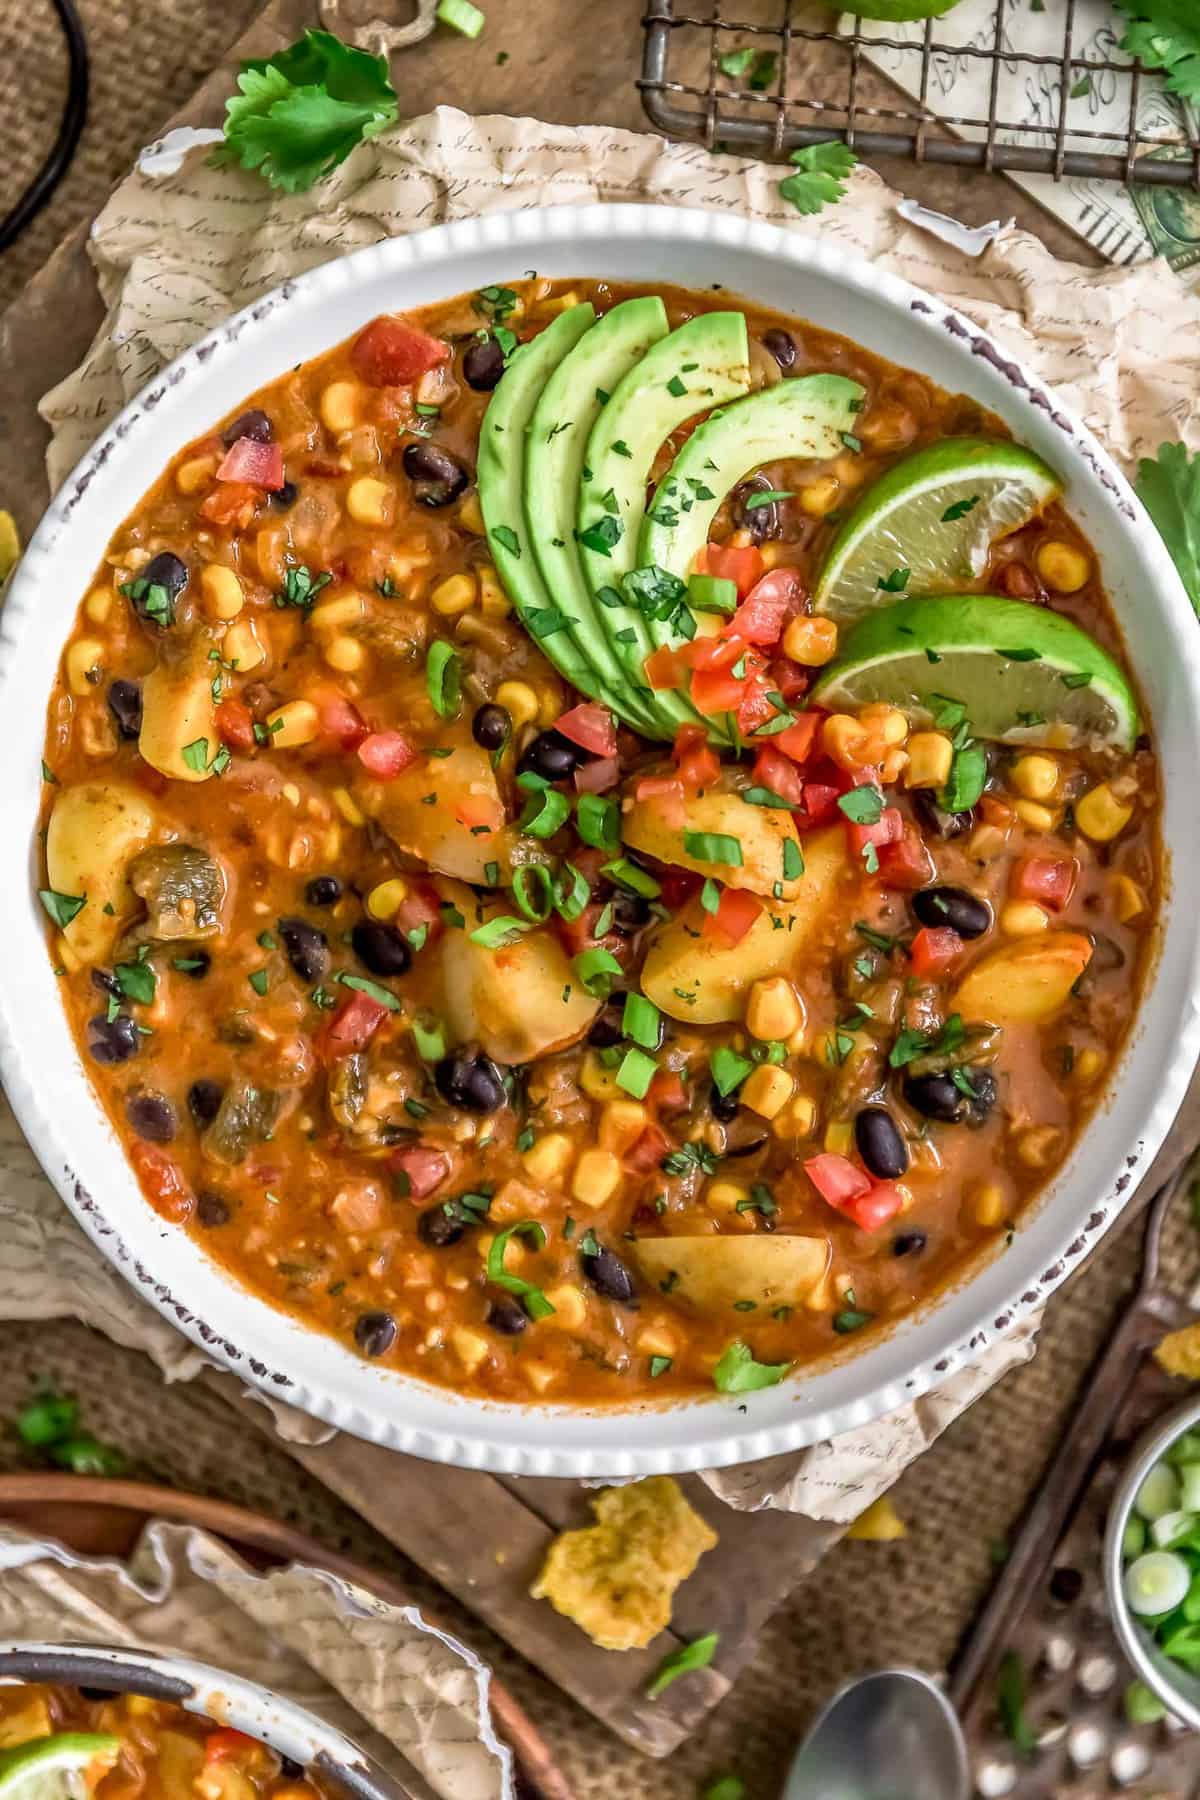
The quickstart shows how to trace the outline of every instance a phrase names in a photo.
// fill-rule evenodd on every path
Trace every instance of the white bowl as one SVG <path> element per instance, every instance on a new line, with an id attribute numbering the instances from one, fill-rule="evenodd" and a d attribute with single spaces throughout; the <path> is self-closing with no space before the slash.
<path id="1" fill-rule="evenodd" d="M 0 767 L 0 839 L 15 852 L 9 878 L 0 888 L 0 1069 L 19 1120 L 53 1182 L 86 1231 L 139 1292 L 208 1353 L 263 1389 L 355 1434 L 423 1457 L 513 1473 L 615 1477 L 747 1462 L 831 1437 L 913 1401 L 1034 1310 L 1108 1229 L 1170 1128 L 1200 1047 L 1200 842 L 1195 813 L 1195 739 L 1200 720 L 1200 637 L 1183 589 L 1161 541 L 1120 472 L 1076 418 L 973 323 L 893 276 L 770 226 L 696 209 L 566 206 L 456 223 L 366 249 L 284 285 L 221 327 L 156 377 L 87 455 L 48 511 L 13 581 L 0 624 Z M 1173 886 L 1155 968 L 1134 1035 L 1110 1081 L 1110 1099 L 1040 1204 L 1021 1222 L 1008 1249 L 881 1341 L 774 1388 L 741 1397 L 602 1411 L 479 1403 L 378 1368 L 237 1287 L 186 1234 L 163 1223 L 145 1202 L 85 1076 L 56 991 L 33 882 L 45 703 L 75 610 L 112 533 L 174 453 L 265 382 L 335 344 L 378 313 L 418 306 L 533 269 L 542 274 L 725 287 L 826 326 L 989 407 L 1065 478 L 1067 504 L 1098 550 L 1149 709 L 1166 778 L 1164 837 L 1173 850 Z"/>

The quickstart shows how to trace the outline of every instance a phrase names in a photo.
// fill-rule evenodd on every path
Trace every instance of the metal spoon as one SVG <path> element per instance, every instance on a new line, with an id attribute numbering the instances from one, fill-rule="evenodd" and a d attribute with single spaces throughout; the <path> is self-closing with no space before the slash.
<path id="1" fill-rule="evenodd" d="M 936 1684 L 918 1672 L 898 1669 L 876 1672 L 847 1685 L 830 1702 L 818 1718 L 792 1764 L 782 1800 L 968 1800 L 968 1767 L 965 1740 L 955 1713 Z"/>

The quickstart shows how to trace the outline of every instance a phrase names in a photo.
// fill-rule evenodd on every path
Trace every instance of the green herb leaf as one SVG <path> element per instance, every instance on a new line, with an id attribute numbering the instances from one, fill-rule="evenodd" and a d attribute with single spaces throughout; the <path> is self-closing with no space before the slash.
<path id="1" fill-rule="evenodd" d="M 742 791 L 742 799 L 747 804 L 768 808 L 791 811 L 794 803 L 784 798 L 772 789 L 761 786 L 750 786 Z"/>
<path id="2" fill-rule="evenodd" d="M 788 1373 L 791 1363 L 771 1365 L 757 1362 L 748 1346 L 742 1341 L 733 1341 L 727 1347 L 713 1370 L 714 1385 L 719 1391 L 733 1394 L 754 1391 L 778 1384 Z"/>
<path id="3" fill-rule="evenodd" d="M 742 845 L 739 838 L 730 834 L 692 831 L 684 830 L 683 843 L 686 854 L 701 862 L 708 862 L 733 867 L 743 867 Z"/>
<path id="4" fill-rule="evenodd" d="M 986 753 L 982 745 L 969 741 L 955 752 L 949 777 L 945 786 L 938 794 L 938 805 L 944 812 L 955 813 L 968 811 L 977 804 L 984 790 L 988 770 Z"/>
<path id="5" fill-rule="evenodd" d="M 717 1647 L 719 1634 L 714 1631 L 681 1647 L 664 1658 L 646 1691 L 649 1699 L 657 1699 L 679 1676 L 710 1666 Z"/>
<path id="6" fill-rule="evenodd" d="M 885 577 L 877 579 L 876 589 L 890 593 L 899 593 L 905 591 L 911 576 L 911 570 L 904 567 L 899 567 L 894 569 Z"/>
<path id="7" fill-rule="evenodd" d="M 753 492 L 746 497 L 743 510 L 748 512 L 794 497 L 794 490 L 761 490 Z"/>
<path id="8" fill-rule="evenodd" d="M 306 565 L 292 565 L 286 571 L 283 591 L 274 596 L 276 607 L 294 607 L 306 611 L 311 609 L 317 595 L 333 578 L 331 572 L 323 572 L 315 576 Z"/>
<path id="9" fill-rule="evenodd" d="M 487 921 L 469 934 L 470 941 L 486 949 L 495 950 L 516 942 L 533 927 L 529 920 L 508 915 L 499 915 Z"/>
<path id="10" fill-rule="evenodd" d="M 337 982 L 355 991 L 360 992 L 384 1006 L 390 1011 L 398 1013 L 401 1009 L 401 1002 L 390 990 L 370 978 L 340 971 L 334 976 Z"/>
<path id="11" fill-rule="evenodd" d="M 442 719 L 455 719 L 460 709 L 462 659 L 454 646 L 445 640 L 435 639 L 429 646 L 426 661 L 426 690 L 435 711 Z"/>
<path id="12" fill-rule="evenodd" d="M 657 1379 L 670 1370 L 673 1365 L 673 1360 L 670 1356 L 656 1355 L 650 1358 L 649 1365 L 649 1374 L 651 1379 Z"/>
<path id="13" fill-rule="evenodd" d="M 86 904 L 86 896 L 72 896 L 52 890 L 38 890 L 39 897 L 45 910 L 57 927 L 64 928 L 73 920 Z"/>
<path id="14" fill-rule="evenodd" d="M 517 533 L 509 526 L 504 525 L 493 528 L 488 535 L 505 550 L 515 558 L 519 559 L 521 555 L 521 547 Z"/>
<path id="15" fill-rule="evenodd" d="M 1023 1755 L 1031 1756 L 1037 1748 L 1037 1735 L 1025 1715 L 1025 1671 L 1022 1659 L 1016 1652 L 1009 1651 L 1002 1659 L 997 1673 L 996 1692 L 997 1710 L 1002 1728 L 1009 1739 Z"/>
<path id="16" fill-rule="evenodd" d="M 879 789 L 869 785 L 864 785 L 852 789 L 840 796 L 837 802 L 838 807 L 848 819 L 859 825 L 870 826 L 880 822 L 884 808 L 884 797 Z"/>
<path id="17" fill-rule="evenodd" d="M 622 579 L 622 589 L 628 602 L 642 612 L 645 617 L 655 620 L 669 620 L 674 618 L 688 594 L 688 585 L 677 576 L 652 564 L 633 569 Z"/>
<path id="18" fill-rule="evenodd" d="M 791 202 L 802 215 L 809 216 L 818 213 L 827 205 L 841 201 L 846 191 L 845 184 L 858 160 L 854 152 L 840 141 L 830 141 L 795 150 L 789 159 L 797 171 L 779 183 L 781 197 Z"/>
<path id="19" fill-rule="evenodd" d="M 795 880 L 802 876 L 805 868 L 803 856 L 799 843 L 794 839 L 785 839 L 782 848 L 782 871 L 784 880 Z"/>
<path id="20" fill-rule="evenodd" d="M 832 1323 L 834 1331 L 841 1335 L 846 1335 L 863 1327 L 874 1319 L 874 1314 L 851 1307 L 847 1307 L 835 1314 Z"/>
<path id="21" fill-rule="evenodd" d="M 247 978 L 253 990 L 261 997 L 265 996 L 269 988 L 269 974 L 264 968 L 250 973 Z"/>
<path id="22" fill-rule="evenodd" d="M 754 1067 L 753 1061 L 723 1044 L 711 1053 L 709 1066 L 713 1083 L 724 1098 L 742 1084 Z"/>
<path id="23" fill-rule="evenodd" d="M 611 557 L 612 550 L 623 535 L 624 527 L 620 519 L 610 514 L 606 514 L 588 526 L 578 534 L 578 541 L 584 546 L 605 557 Z"/>
<path id="24" fill-rule="evenodd" d="M 1129 21 L 1119 47 L 1131 56 L 1138 57 L 1149 68 L 1163 71 L 1167 89 L 1194 103 L 1200 103 L 1200 17 L 1192 0 L 1114 0 L 1116 7 Z"/>
<path id="25" fill-rule="evenodd" d="M 945 509 L 942 515 L 942 523 L 950 523 L 968 515 L 979 502 L 980 496 L 975 495 L 953 503 Z"/>
<path id="26" fill-rule="evenodd" d="M 538 1286 L 504 1270 L 504 1257 L 508 1243 L 514 1235 L 525 1239 L 535 1251 L 543 1250 L 546 1240 L 544 1228 L 535 1220 L 518 1221 L 498 1232 L 490 1245 L 487 1260 L 487 1276 L 489 1281 L 518 1297 L 530 1318 L 536 1321 L 553 1315 L 556 1309 Z"/>
<path id="27" fill-rule="evenodd" d="M 1180 443 L 1163 443 L 1154 459 L 1143 459 L 1139 462 L 1136 490 L 1163 539 L 1180 575 L 1193 607 L 1200 615 L 1200 453 L 1190 458 L 1186 447 Z"/>
<path id="28" fill-rule="evenodd" d="M 148 1005 L 153 1003 L 156 990 L 156 980 L 154 970 L 147 961 L 138 961 L 130 963 L 118 963 L 113 972 L 124 997 L 134 1003 Z"/>

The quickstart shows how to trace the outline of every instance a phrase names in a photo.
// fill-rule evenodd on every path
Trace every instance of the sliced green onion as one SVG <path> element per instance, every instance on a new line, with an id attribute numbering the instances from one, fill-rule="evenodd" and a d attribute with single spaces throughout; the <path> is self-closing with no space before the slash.
<path id="1" fill-rule="evenodd" d="M 691 831 L 684 830 L 683 839 L 685 852 L 696 860 L 736 867 L 744 866 L 741 839 L 729 834 Z"/>
<path id="2" fill-rule="evenodd" d="M 1124 1706 L 1127 1721 L 1132 1724 L 1153 1724 L 1165 1718 L 1167 1709 L 1163 1703 L 1143 1681 L 1135 1680 L 1125 1689 Z"/>
<path id="3" fill-rule="evenodd" d="M 396 1012 L 401 1011 L 401 1003 L 393 993 L 379 983 L 370 978 L 339 971 L 334 977 L 339 983 L 355 991 L 360 992 L 385 1006 L 389 1011 Z"/>
<path id="4" fill-rule="evenodd" d="M 523 833 L 547 840 L 562 827 L 569 815 L 570 807 L 567 798 L 557 790 L 548 787 L 531 798 L 519 823 L 519 828 Z"/>
<path id="5" fill-rule="evenodd" d="M 590 898 L 591 891 L 586 878 L 571 862 L 565 861 L 562 866 L 554 883 L 553 902 L 556 911 L 568 922 L 572 922 L 581 916 Z"/>
<path id="6" fill-rule="evenodd" d="M 591 997 L 604 999 L 611 993 L 614 982 L 624 974 L 621 965 L 609 951 L 600 947 L 586 949 L 574 958 L 573 968 L 581 984 Z"/>
<path id="7" fill-rule="evenodd" d="M 700 896 L 701 910 L 713 916 L 719 911 L 721 895 L 721 889 L 719 883 L 709 876 L 703 883 Z"/>
<path id="8" fill-rule="evenodd" d="M 480 36 L 485 24 L 485 14 L 469 0 L 439 0 L 435 15 L 436 20 L 464 37 L 472 40 Z"/>
<path id="9" fill-rule="evenodd" d="M 519 867 L 514 873 L 512 884 L 513 897 L 522 915 L 534 923 L 540 923 L 548 918 L 551 910 L 553 894 L 553 882 L 549 869 L 543 864 L 530 864 Z"/>
<path id="10" fill-rule="evenodd" d="M 426 664 L 426 687 L 432 706 L 442 719 L 451 719 L 457 716 L 461 700 L 461 659 L 457 650 L 445 640 L 435 639 L 428 649 Z"/>
<path id="11" fill-rule="evenodd" d="M 1180 1504 L 1182 1508 L 1194 1512 L 1200 1512 L 1200 1463 L 1185 1463 L 1178 1466 L 1180 1485 Z"/>
<path id="12" fill-rule="evenodd" d="M 582 840 L 588 845 L 611 853 L 617 850 L 620 840 L 619 806 L 613 798 L 589 793 L 579 795 L 577 806 L 577 829 Z"/>
<path id="13" fill-rule="evenodd" d="M 782 873 L 785 880 L 796 880 L 804 874 L 805 866 L 802 852 L 798 840 L 789 838 L 784 840 L 782 851 Z"/>
<path id="14" fill-rule="evenodd" d="M 1183 1602 L 1190 1584 L 1190 1570 L 1183 1558 L 1169 1551 L 1158 1550 L 1146 1553 L 1134 1561 L 1126 1571 L 1124 1581 L 1126 1598 L 1131 1611 L 1142 1618 L 1170 1613 Z"/>
<path id="15" fill-rule="evenodd" d="M 1149 1472 L 1142 1483 L 1133 1502 L 1133 1508 L 1144 1520 L 1151 1523 L 1166 1514 L 1178 1509 L 1180 1500 L 1180 1485 L 1178 1477 L 1173 1470 L 1164 1463 L 1158 1463 Z"/>
<path id="16" fill-rule="evenodd" d="M 616 1073 L 615 1079 L 618 1086 L 638 1100 L 644 1098 L 657 1072 L 657 1063 L 641 1049 L 631 1048 L 625 1055 Z"/>
<path id="17" fill-rule="evenodd" d="M 1131 1514 L 1127 1520 L 1122 1539 L 1122 1557 L 1126 1562 L 1131 1561 L 1142 1554 L 1146 1546 L 1147 1535 L 1146 1526 L 1143 1520 L 1135 1514 Z"/>
<path id="18" fill-rule="evenodd" d="M 718 1643 L 718 1634 L 713 1632 L 681 1647 L 664 1658 L 646 1691 L 648 1698 L 655 1699 L 681 1675 L 706 1667 L 711 1663 Z"/>
<path id="19" fill-rule="evenodd" d="M 703 574 L 695 574 L 689 577 L 687 585 L 689 603 L 695 611 L 731 614 L 735 613 L 738 597 L 737 583 L 729 579 Z"/>
<path id="20" fill-rule="evenodd" d="M 505 1270 L 504 1258 L 508 1242 L 514 1235 L 525 1239 L 535 1251 L 543 1250 L 546 1240 L 544 1228 L 537 1221 L 528 1220 L 517 1222 L 497 1233 L 489 1248 L 487 1263 L 487 1276 L 489 1281 L 519 1298 L 529 1317 L 535 1321 L 553 1315 L 556 1309 L 539 1287 Z"/>
<path id="21" fill-rule="evenodd" d="M 623 1012 L 622 1031 L 624 1036 L 647 1049 L 656 1050 L 659 1046 L 662 1033 L 661 1016 L 657 1007 L 642 994 L 631 991 L 626 994 Z"/>
<path id="22" fill-rule="evenodd" d="M 1182 1510 L 1174 1510 L 1161 1516 L 1152 1523 L 1150 1536 L 1154 1546 L 1160 1549 L 1173 1548 L 1192 1531 L 1197 1522 L 1197 1517 L 1195 1513 Z"/>
<path id="23" fill-rule="evenodd" d="M 435 1063 L 445 1057 L 447 1047 L 444 1027 L 440 1021 L 430 1015 L 418 1015 L 413 1018 L 411 1026 L 412 1036 L 419 1056 L 424 1062 Z"/>
<path id="24" fill-rule="evenodd" d="M 498 915 L 468 934 L 471 941 L 486 949 L 495 950 L 512 944 L 532 928 L 531 921 L 510 915 Z"/>
<path id="25" fill-rule="evenodd" d="M 601 873 L 630 890 L 647 899 L 657 898 L 661 893 L 661 884 L 648 872 L 628 859 L 622 857 L 602 865 Z"/>

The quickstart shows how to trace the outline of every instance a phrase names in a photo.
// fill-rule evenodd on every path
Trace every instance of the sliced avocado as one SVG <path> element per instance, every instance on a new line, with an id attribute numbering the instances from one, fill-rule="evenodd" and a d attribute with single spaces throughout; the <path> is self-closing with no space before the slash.
<path id="1" fill-rule="evenodd" d="M 652 693 L 645 682 L 644 661 L 654 646 L 643 611 L 627 602 L 619 584 L 635 566 L 651 468 L 663 442 L 688 419 L 747 392 L 750 380 L 746 320 L 739 312 L 714 312 L 698 315 L 662 339 L 624 376 L 595 422 L 587 443 L 579 497 L 578 528 L 583 570 L 597 603 L 597 616 L 639 704 L 650 709 L 658 737 L 671 738 L 680 724 L 701 719 L 685 696 L 672 691 Z M 720 728 L 705 720 L 711 732 Z"/>
<path id="2" fill-rule="evenodd" d="M 528 536 L 523 503 L 525 436 L 546 380 L 595 320 L 595 309 L 587 302 L 562 311 L 550 325 L 512 355 L 488 405 L 481 428 L 477 468 L 479 497 L 494 565 L 525 626 L 568 680 L 590 694 L 594 691 L 590 668 L 564 623 L 557 625 L 557 610 L 542 579 Z"/>
<path id="3" fill-rule="evenodd" d="M 566 636 L 596 673 L 592 687 L 571 674 L 574 683 L 601 699 L 614 692 L 622 697 L 619 711 L 633 725 L 654 735 L 652 713 L 630 690 L 627 675 L 596 615 L 598 611 L 583 572 L 575 536 L 577 500 L 588 437 L 605 404 L 624 376 L 669 329 L 665 306 L 659 296 L 644 296 L 617 304 L 583 335 L 550 373 L 534 410 L 525 441 L 524 497 L 526 534 L 553 604 L 568 620 L 567 631 L 550 636 L 542 646 L 552 661 Z"/>

